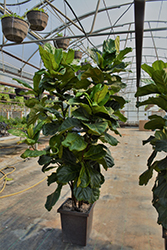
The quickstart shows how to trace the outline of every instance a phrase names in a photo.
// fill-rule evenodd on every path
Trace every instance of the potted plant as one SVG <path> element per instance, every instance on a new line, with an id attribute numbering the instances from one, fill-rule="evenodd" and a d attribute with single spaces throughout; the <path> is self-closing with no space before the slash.
<path id="1" fill-rule="evenodd" d="M 28 21 L 27 23 L 22 17 L 21 17 L 14 13 L 15 14 L 6 14 L 2 16 L 1 21 L 2 27 L 2 31 L 7 40 L 16 42 L 17 43 L 21 43 L 27 35 L 29 27 Z"/>
<path id="2" fill-rule="evenodd" d="M 96 66 L 86 65 L 76 65 L 73 63 L 74 55 L 74 50 L 70 49 L 67 53 L 60 49 L 55 49 L 51 44 L 45 44 L 44 47 L 39 46 L 39 52 L 44 64 L 45 68 L 35 73 L 33 80 L 33 88 L 29 85 L 21 80 L 16 80 L 32 90 L 29 91 L 36 97 L 30 99 L 25 102 L 26 106 L 30 108 L 30 112 L 28 116 L 28 127 L 33 126 L 33 132 L 42 131 L 45 136 L 50 136 L 48 146 L 44 151 L 27 149 L 21 156 L 22 158 L 33 157 L 39 157 L 38 163 L 42 166 L 42 171 L 45 172 L 52 169 L 52 173 L 48 177 L 48 185 L 55 185 L 55 191 L 47 197 L 45 207 L 49 212 L 59 199 L 63 185 L 69 185 L 71 192 L 71 198 L 57 210 L 61 213 L 62 221 L 63 240 L 81 245 L 86 245 L 91 229 L 93 209 L 93 205 L 99 197 L 101 185 L 104 183 L 105 179 L 101 171 L 102 166 L 106 170 L 114 166 L 114 161 L 111 155 L 109 148 L 104 142 L 111 146 L 116 146 L 118 142 L 113 134 L 119 134 L 117 129 L 118 125 L 118 120 L 126 121 L 126 119 L 120 112 L 126 102 L 123 97 L 116 95 L 122 88 L 126 86 L 122 81 L 118 73 L 126 70 L 128 63 L 122 62 L 126 54 L 130 52 L 132 48 L 127 48 L 119 52 L 117 37 L 116 42 L 110 39 L 103 42 L 103 51 L 95 50 L 88 50 Z M 45 97 L 41 98 L 41 94 L 45 91 L 55 95 L 55 100 L 51 102 Z M 87 206 L 87 211 L 83 212 L 83 206 Z M 77 77 L 76 72 L 80 69 L 81 72 Z M 70 206 L 73 211 L 68 211 Z"/>
<path id="3" fill-rule="evenodd" d="M 55 48 L 62 48 L 63 50 L 67 50 L 67 49 L 69 45 L 70 39 L 68 38 L 63 38 L 61 39 L 57 39 L 53 41 L 54 43 Z M 58 38 L 63 37 L 63 34 L 57 34 L 57 36 Z"/>
<path id="4" fill-rule="evenodd" d="M 163 231 L 163 236 L 166 242 L 167 247 L 167 222 L 166 218 L 167 208 L 167 192 L 166 194 L 167 186 L 167 156 L 165 156 L 167 149 L 167 116 L 162 117 L 158 115 L 153 115 L 149 116 L 149 121 L 144 125 L 145 129 L 150 129 L 154 131 L 154 135 L 151 135 L 147 140 L 143 141 L 143 146 L 147 143 L 151 144 L 153 149 L 152 153 L 148 159 L 147 164 L 147 170 L 140 175 L 139 185 L 146 185 L 153 176 L 153 171 L 156 171 L 157 175 L 152 191 L 153 191 L 153 198 L 152 203 L 158 213 L 158 219 L 157 223 L 162 225 Z M 156 60 L 152 65 L 152 67 L 146 64 L 142 64 L 142 69 L 151 77 L 150 81 L 146 80 L 146 85 L 138 88 L 135 96 L 138 97 L 142 96 L 151 95 L 146 100 L 136 103 L 138 107 L 152 104 L 156 105 L 166 112 L 167 112 L 167 80 L 167 64 L 160 60 Z M 163 151 L 165 157 L 161 159 L 156 160 L 157 153 Z"/>
<path id="5" fill-rule="evenodd" d="M 79 50 L 75 50 L 74 58 L 77 59 L 81 59 L 82 57 L 82 52 Z"/>
<path id="6" fill-rule="evenodd" d="M 47 25 L 49 15 L 48 17 L 48 15 L 44 10 L 44 9 L 35 8 L 29 11 L 27 11 L 26 16 L 27 14 L 27 18 L 30 24 L 30 29 L 37 31 L 41 31 L 44 30 Z"/>

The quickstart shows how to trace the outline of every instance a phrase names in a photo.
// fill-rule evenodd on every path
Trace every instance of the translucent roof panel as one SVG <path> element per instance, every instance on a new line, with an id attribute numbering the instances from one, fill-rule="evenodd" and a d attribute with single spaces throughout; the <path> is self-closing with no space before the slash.
<path id="1" fill-rule="evenodd" d="M 120 0 L 115 1 L 113 0 L 57 0 L 9 0 L 4 1 L 2 0 L 0 4 L 0 14 L 2 17 L 4 10 L 8 13 L 15 13 L 26 18 L 25 12 L 36 7 L 43 8 L 48 13 L 49 17 L 47 27 L 42 31 L 32 31 L 30 28 L 27 36 L 21 44 L 16 44 L 3 38 L 2 28 L 0 23 L 0 44 L 1 48 L 0 61 L 0 72 L 11 74 L 11 78 L 15 74 L 28 79 L 32 79 L 32 74 L 42 66 L 38 50 L 38 45 L 47 42 L 52 43 L 59 32 L 71 38 L 69 48 L 80 49 L 83 53 L 82 60 L 88 59 L 89 55 L 86 49 L 94 47 L 101 49 L 104 40 L 111 38 L 114 39 L 118 36 L 120 37 L 120 49 L 127 47 L 133 47 L 133 52 L 128 55 L 126 60 L 131 62 L 128 68 L 132 70 L 132 74 L 121 74 L 127 84 L 127 91 L 135 92 L 136 88 L 136 56 L 135 33 L 135 20 L 134 1 Z M 167 47 L 167 17 L 166 13 L 167 5 L 167 1 L 140 1 L 145 3 L 144 28 L 143 38 L 142 59 L 142 63 L 146 63 L 150 64 L 158 59 L 166 61 Z M 141 72 L 142 77 L 147 77 L 144 72 Z"/>

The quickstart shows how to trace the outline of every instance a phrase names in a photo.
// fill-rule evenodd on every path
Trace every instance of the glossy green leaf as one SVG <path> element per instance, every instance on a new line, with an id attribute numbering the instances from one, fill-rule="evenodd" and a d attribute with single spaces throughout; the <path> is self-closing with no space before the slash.
<path id="1" fill-rule="evenodd" d="M 63 165 L 59 167 L 57 171 L 57 178 L 58 182 L 63 183 L 61 184 L 65 184 L 71 181 L 76 179 L 79 175 L 80 168 L 78 167 L 80 166 L 72 165 Z"/>
<path id="2" fill-rule="evenodd" d="M 93 124 L 88 124 L 90 123 L 83 122 L 84 125 L 88 127 L 93 134 L 101 135 L 101 134 L 105 132 L 108 126 L 108 122 L 97 122 Z"/>
<path id="3" fill-rule="evenodd" d="M 84 153 L 84 157 L 85 159 L 96 160 L 103 158 L 106 154 L 106 152 L 103 147 L 103 145 L 99 144 L 98 145 L 94 145 L 90 146 L 89 150 L 88 151 Z"/>
<path id="4" fill-rule="evenodd" d="M 45 136 L 52 135 L 53 135 L 57 133 L 60 125 L 59 122 L 53 122 L 55 123 L 51 122 L 53 123 L 48 123 L 44 124 L 43 129 L 42 127 L 43 133 Z"/>
<path id="5" fill-rule="evenodd" d="M 167 112 L 167 102 L 163 97 L 159 96 L 160 97 L 150 97 L 146 100 L 138 103 L 137 106 L 138 107 L 149 104 L 154 104 L 161 108 Z"/>
<path id="6" fill-rule="evenodd" d="M 110 144 L 110 145 L 115 146 L 119 143 L 117 139 L 108 133 L 105 132 L 104 135 L 105 141 Z"/>
<path id="7" fill-rule="evenodd" d="M 97 91 L 94 95 L 94 102 L 99 103 L 104 99 L 108 91 L 108 87 L 109 86 L 105 85 L 103 87 L 98 90 L 100 91 Z"/>
<path id="8" fill-rule="evenodd" d="M 22 86 L 26 87 L 30 89 L 33 89 L 32 86 L 23 80 L 18 79 L 14 78 L 12 79 L 18 82 L 18 83 L 24 85 Z"/>
<path id="9" fill-rule="evenodd" d="M 75 198 L 79 201 L 88 201 L 90 204 L 95 202 L 99 198 L 100 194 L 99 188 L 94 188 L 94 189 L 89 187 L 89 186 L 85 188 L 81 188 L 80 185 L 78 188 L 75 184 L 74 190 L 74 194 Z"/>
<path id="10" fill-rule="evenodd" d="M 52 183 L 57 182 L 57 174 L 56 173 L 52 173 L 49 177 L 48 175 L 47 183 L 49 187 Z"/>
<path id="11" fill-rule="evenodd" d="M 25 159 L 25 158 L 30 157 L 38 157 L 42 155 L 45 155 L 46 153 L 46 151 L 44 150 L 40 151 L 36 150 L 32 150 L 28 149 L 20 156 Z"/>
<path id="12" fill-rule="evenodd" d="M 89 170 L 90 180 L 90 184 L 91 188 L 100 188 L 102 183 L 103 183 L 104 180 L 102 176 L 98 171 L 91 167 L 89 167 L 88 172 Z"/>
<path id="13" fill-rule="evenodd" d="M 141 65 L 141 67 L 144 71 L 150 75 L 151 78 L 152 76 L 152 74 L 154 71 L 153 67 L 150 66 L 146 64 L 142 64 L 144 65 Z"/>
<path id="14" fill-rule="evenodd" d="M 62 63 L 69 64 L 71 64 L 74 59 L 74 50 L 73 49 L 69 49 L 68 52 L 63 51 L 63 59 Z"/>
<path id="15" fill-rule="evenodd" d="M 62 187 L 62 184 L 58 184 L 58 187 L 57 188 L 51 195 L 47 196 L 47 200 L 45 206 L 45 208 L 49 211 L 51 210 L 54 205 L 55 205 L 58 200 L 59 199 Z"/>
<path id="16" fill-rule="evenodd" d="M 80 121 L 78 119 L 71 117 L 67 117 L 67 119 L 65 119 L 59 128 L 59 129 L 58 131 L 62 133 L 62 132 L 70 130 L 75 127 L 80 127 L 81 125 Z"/>
<path id="17" fill-rule="evenodd" d="M 90 68 L 82 74 L 81 79 L 81 80 L 84 79 L 91 77 L 94 82 L 99 83 L 103 82 L 104 81 L 104 77 L 102 71 L 100 69 L 96 68 Z"/>
<path id="18" fill-rule="evenodd" d="M 16 129 L 9 129 L 8 132 L 13 135 L 15 136 L 24 137 L 22 138 L 27 137 L 28 137 L 26 133 L 20 130 Z"/>
<path id="19" fill-rule="evenodd" d="M 103 51 L 106 52 L 110 53 L 110 54 L 116 51 L 115 40 L 109 39 L 103 42 Z"/>
<path id="20" fill-rule="evenodd" d="M 35 104 L 39 104 L 39 100 L 38 100 L 35 98 L 31 98 L 25 101 L 25 105 L 29 108 L 31 108 L 35 106 Z"/>
<path id="21" fill-rule="evenodd" d="M 144 127 L 146 129 L 153 129 L 151 130 L 159 129 L 163 129 L 164 126 L 167 125 L 167 120 L 161 117 L 162 116 L 155 115 L 151 115 L 153 116 L 149 116 L 150 121 L 147 122 Z"/>
<path id="22" fill-rule="evenodd" d="M 123 60 L 126 54 L 130 53 L 131 51 L 132 53 L 132 48 L 128 47 L 127 47 L 123 50 L 121 50 L 117 56 L 116 60 Z"/>
<path id="23" fill-rule="evenodd" d="M 90 181 L 89 171 L 87 171 L 87 167 L 86 169 L 84 165 L 83 165 L 80 171 L 77 183 L 77 187 L 79 186 L 83 188 L 87 187 L 89 185 Z"/>
<path id="24" fill-rule="evenodd" d="M 108 168 L 112 168 L 114 165 L 114 160 L 112 156 L 111 155 L 110 150 L 108 150 L 107 149 L 106 154 L 103 158 L 98 160 L 98 164 L 99 162 L 104 168 L 106 171 Z"/>
<path id="25" fill-rule="evenodd" d="M 161 70 L 165 68 L 167 68 L 167 63 L 165 63 L 161 60 L 159 60 L 155 61 L 152 65 L 152 66 L 155 72 L 155 70 Z"/>
<path id="26" fill-rule="evenodd" d="M 40 156 L 38 161 L 39 165 L 43 165 L 51 162 L 52 161 L 52 157 L 47 155 L 43 155 L 41 156 Z"/>
<path id="27" fill-rule="evenodd" d="M 40 55 L 45 67 L 47 68 L 45 69 L 52 70 L 57 70 L 59 68 L 59 64 L 55 61 L 55 58 L 53 54 L 48 52 L 48 51 L 43 48 L 41 47 L 43 46 L 39 46 L 39 49 Z"/>
<path id="28" fill-rule="evenodd" d="M 148 85 L 141 87 L 138 88 L 136 93 L 135 96 L 136 97 L 143 96 L 156 93 L 156 94 L 159 93 L 160 93 L 160 92 L 155 84 L 148 84 Z"/>
<path id="29" fill-rule="evenodd" d="M 62 142 L 62 144 L 64 147 L 68 147 L 70 151 L 80 151 L 84 150 L 87 146 L 87 142 L 85 142 L 83 137 L 76 133 L 70 133 L 70 131 L 67 135 L 66 139 Z"/>

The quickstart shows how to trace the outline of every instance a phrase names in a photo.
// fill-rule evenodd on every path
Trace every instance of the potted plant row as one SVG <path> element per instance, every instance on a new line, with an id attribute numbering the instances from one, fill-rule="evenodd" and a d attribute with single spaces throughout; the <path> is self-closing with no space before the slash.
<path id="1" fill-rule="evenodd" d="M 24 142 L 33 147 L 26 150 L 21 156 L 22 158 L 33 157 L 39 157 L 38 162 L 42 167 L 43 172 L 51 171 L 47 181 L 48 185 L 52 185 L 55 190 L 47 198 L 45 206 L 49 212 L 61 196 L 61 191 L 64 185 L 68 185 L 71 191 L 71 197 L 57 210 L 61 213 L 62 225 L 63 241 L 83 245 L 87 245 L 87 240 L 91 231 L 93 208 L 95 203 L 99 198 L 101 185 L 105 182 L 105 178 L 101 171 L 103 167 L 106 171 L 114 166 L 114 160 L 107 144 L 111 146 L 116 146 L 118 141 L 113 134 L 119 134 L 118 127 L 119 127 L 118 120 L 127 121 L 120 111 L 126 102 L 122 96 L 118 95 L 119 91 L 127 85 L 122 82 L 119 72 L 126 71 L 127 63 L 123 62 L 124 56 L 133 49 L 129 48 L 119 51 L 119 39 L 117 36 L 116 41 L 112 40 L 104 41 L 102 51 L 93 49 L 89 49 L 90 55 L 94 61 L 95 67 L 89 64 L 83 65 L 74 65 L 74 50 L 71 49 L 67 52 L 57 49 L 49 44 L 45 44 L 44 47 L 39 46 L 40 55 L 45 67 L 35 73 L 33 80 L 33 87 L 21 80 L 15 79 L 31 90 L 28 92 L 35 96 L 24 102 L 29 109 L 30 107 L 30 112 L 28 116 L 27 131 L 31 129 L 33 133 L 15 131 L 13 130 L 9 132 L 24 138 Z M 40 131 L 46 136 L 50 136 L 47 148 L 41 151 L 34 148 L 34 144 L 38 142 Z M 52 102 L 48 101 L 46 97 L 40 98 L 45 90 L 56 97 Z M 83 207 L 87 207 L 87 212 L 83 211 Z M 80 74 L 76 75 L 77 70 L 81 70 Z"/>
<path id="2" fill-rule="evenodd" d="M 15 43 L 20 43 L 24 40 L 27 35 L 29 27 L 29 23 L 30 23 L 30 27 L 32 30 L 41 31 L 46 27 L 48 20 L 48 14 L 43 11 L 45 10 L 36 8 L 32 10 L 27 12 L 27 17 L 29 22 L 25 21 L 24 18 L 16 14 L 17 13 L 11 14 L 6 14 L 1 17 L 2 29 L 2 31 L 7 40 L 17 42 Z"/>
<path id="3" fill-rule="evenodd" d="M 167 155 L 166 157 L 167 149 L 167 116 L 162 117 L 154 114 L 148 117 L 149 121 L 145 124 L 144 128 L 154 131 L 154 134 L 149 137 L 148 139 L 143 141 L 143 145 L 149 143 L 152 147 L 153 150 L 147 161 L 147 169 L 140 176 L 139 185 L 147 185 L 149 181 L 153 176 L 154 171 L 157 173 L 154 185 L 152 190 L 153 196 L 152 203 L 158 213 L 158 218 L 157 223 L 162 225 L 163 232 L 163 236 L 165 239 L 165 249 L 167 249 L 167 191 Z M 167 64 L 160 60 L 157 60 L 150 66 L 146 64 L 142 64 L 142 69 L 149 75 L 150 79 L 145 81 L 146 85 L 139 87 L 136 93 L 135 97 L 147 96 L 149 97 L 145 100 L 137 103 L 137 107 L 145 105 L 156 105 L 167 113 Z M 156 159 L 159 152 L 164 152 L 164 158 Z"/>

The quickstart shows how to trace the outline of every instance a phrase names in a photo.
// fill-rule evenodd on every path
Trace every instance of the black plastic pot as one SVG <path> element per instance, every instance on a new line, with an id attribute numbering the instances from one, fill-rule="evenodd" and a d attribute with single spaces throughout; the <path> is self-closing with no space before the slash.
<path id="1" fill-rule="evenodd" d="M 164 240 L 165 246 L 165 250 L 167 250 L 167 228 L 166 230 L 163 226 L 162 229 L 162 238 L 164 238 L 165 242 Z"/>
<path id="2" fill-rule="evenodd" d="M 28 22 L 19 18 L 12 16 L 7 16 L 1 19 L 2 26 L 2 31 L 7 40 L 12 41 L 17 43 L 21 43 L 27 35 L 29 26 Z"/>
<path id="3" fill-rule="evenodd" d="M 69 45 L 70 39 L 66 38 L 67 39 L 62 39 L 54 40 L 54 46 L 57 48 L 63 48 L 61 49 L 66 50 L 67 49 Z"/>
<path id="4" fill-rule="evenodd" d="M 11 93 L 9 93 L 9 95 L 10 99 L 14 99 L 16 95 L 17 94 Z"/>
<path id="5" fill-rule="evenodd" d="M 17 96 L 22 96 L 20 93 L 22 90 L 23 89 L 17 88 L 16 87 L 15 92 Z"/>
<path id="6" fill-rule="evenodd" d="M 59 212 L 61 216 L 61 221 L 62 231 L 63 241 L 66 242 L 83 246 L 86 246 L 88 240 L 91 232 L 92 227 L 93 213 L 94 204 L 92 204 L 88 212 L 86 213 L 79 212 L 75 211 L 69 211 L 65 210 L 62 208 L 63 206 L 70 198 L 69 198 L 58 208 L 57 212 Z"/>
<path id="7" fill-rule="evenodd" d="M 47 25 L 48 19 L 48 14 L 44 12 L 36 10 L 32 10 L 28 12 L 27 13 L 27 18 L 30 24 L 30 29 L 37 31 L 41 31 L 44 30 Z"/>

